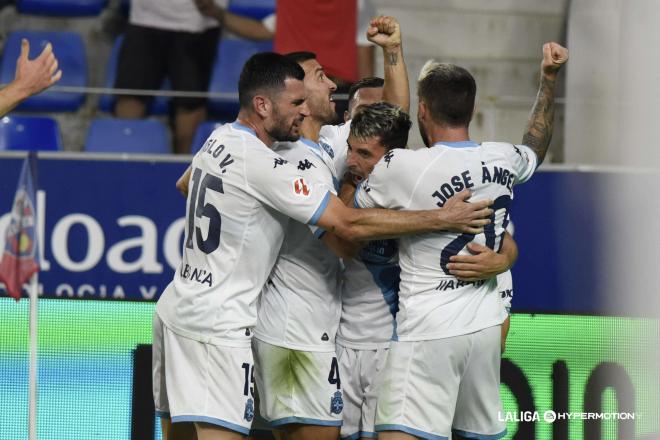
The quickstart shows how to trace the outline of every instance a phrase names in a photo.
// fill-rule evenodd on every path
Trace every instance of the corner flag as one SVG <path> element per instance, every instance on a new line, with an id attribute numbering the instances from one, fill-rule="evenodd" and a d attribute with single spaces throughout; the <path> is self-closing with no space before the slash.
<path id="1" fill-rule="evenodd" d="M 22 287 L 39 268 L 37 245 L 36 222 L 36 213 L 35 209 L 36 203 L 35 183 L 36 169 L 36 154 L 31 152 L 24 161 L 11 211 L 11 219 L 6 231 L 4 251 L 0 263 L 0 281 L 4 282 L 8 294 L 18 301 L 21 297 Z"/>

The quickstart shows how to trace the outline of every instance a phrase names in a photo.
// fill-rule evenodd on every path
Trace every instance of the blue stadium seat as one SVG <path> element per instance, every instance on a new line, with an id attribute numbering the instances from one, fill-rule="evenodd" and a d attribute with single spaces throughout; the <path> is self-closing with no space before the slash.
<path id="1" fill-rule="evenodd" d="M 225 123 L 223 122 L 215 122 L 209 121 L 201 124 L 197 127 L 191 147 L 191 154 L 196 154 L 203 145 L 215 128 L 219 127 Z"/>
<path id="2" fill-rule="evenodd" d="M 97 16 L 107 5 L 108 0 L 17 0 L 17 8 L 20 13 L 53 16 L 70 17 Z"/>
<path id="3" fill-rule="evenodd" d="M 238 80 L 244 64 L 248 58 L 258 52 L 269 51 L 273 51 L 273 46 L 271 41 L 259 42 L 242 39 L 236 39 L 222 38 L 218 45 L 216 57 L 209 88 L 209 91 L 213 93 L 230 93 L 237 94 L 238 90 Z M 239 107 L 237 95 L 236 98 L 213 98 L 209 100 L 209 108 L 213 114 L 222 116 L 222 119 L 234 119 L 238 112 Z"/>
<path id="4" fill-rule="evenodd" d="M 92 152 L 135 153 L 162 154 L 169 154 L 171 150 L 167 130 L 164 124 L 158 121 L 145 119 L 125 119 L 108 118 L 94 120 L 90 126 L 85 143 L 85 151 Z"/>
<path id="5" fill-rule="evenodd" d="M 56 86 L 87 87 L 87 64 L 83 40 L 79 34 L 71 32 L 54 32 L 21 30 L 11 32 L 6 41 L 0 65 L 0 83 L 9 83 L 14 79 L 17 60 L 20 54 L 21 42 L 22 38 L 26 38 L 30 44 L 30 59 L 35 58 L 43 49 L 48 42 L 52 43 L 54 52 L 59 62 L 59 67 L 63 73 L 62 78 Z M 47 91 L 29 98 L 17 107 L 16 111 L 33 111 L 46 112 L 75 111 L 84 103 L 85 93 L 71 93 Z"/>
<path id="6" fill-rule="evenodd" d="M 62 143 L 60 133 L 59 126 L 56 120 L 50 117 L 34 116 L 6 116 L 0 119 L 0 150 L 57 151 L 62 150 Z"/>
<path id="7" fill-rule="evenodd" d="M 260 20 L 266 16 L 275 12 L 276 0 L 230 0 L 228 10 L 233 13 L 250 17 Z"/>
<path id="8" fill-rule="evenodd" d="M 115 41 L 106 70 L 105 88 L 113 88 L 115 83 L 119 52 L 123 40 L 123 36 L 119 36 Z M 152 115 L 163 115 L 168 114 L 169 98 L 165 97 L 158 97 L 152 100 L 147 111 Z M 103 112 L 113 113 L 116 97 L 113 95 L 102 95 L 99 99 L 99 107 Z M 172 90 L 168 80 L 166 80 L 160 90 Z"/>

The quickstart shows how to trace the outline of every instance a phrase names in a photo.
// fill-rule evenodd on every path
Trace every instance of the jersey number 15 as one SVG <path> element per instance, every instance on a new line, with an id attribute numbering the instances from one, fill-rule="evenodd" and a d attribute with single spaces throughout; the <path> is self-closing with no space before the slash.
<path id="1" fill-rule="evenodd" d="M 219 193 L 223 193 L 223 183 L 221 178 L 211 174 L 207 174 L 201 180 L 202 170 L 198 168 L 195 168 L 191 179 L 193 184 L 187 217 L 187 232 L 186 247 L 193 250 L 193 231 L 198 249 L 206 254 L 213 252 L 218 248 L 220 240 L 221 224 L 221 215 L 217 209 L 212 203 L 205 203 L 207 190 L 215 191 Z M 200 228 L 194 226 L 195 222 L 195 218 L 201 218 L 206 216 L 209 220 L 209 229 L 206 239 L 203 238 L 203 234 Z"/>

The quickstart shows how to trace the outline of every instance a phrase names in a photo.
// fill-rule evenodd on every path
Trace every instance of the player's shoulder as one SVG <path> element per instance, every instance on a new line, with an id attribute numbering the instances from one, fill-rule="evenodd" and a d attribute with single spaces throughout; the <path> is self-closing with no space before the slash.
<path id="1" fill-rule="evenodd" d="M 519 145 L 506 142 L 499 142 L 490 141 L 482 143 L 483 151 L 486 154 L 492 153 L 493 154 L 498 154 L 509 157 L 513 157 L 518 156 L 526 161 L 530 161 L 530 154 L 534 154 L 530 148 L 524 145 Z"/>

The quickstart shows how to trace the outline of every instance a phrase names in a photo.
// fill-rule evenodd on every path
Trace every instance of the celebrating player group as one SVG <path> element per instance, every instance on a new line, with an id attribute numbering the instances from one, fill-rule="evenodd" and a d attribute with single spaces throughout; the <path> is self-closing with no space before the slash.
<path id="1" fill-rule="evenodd" d="M 430 62 L 423 67 L 417 84 L 419 130 L 427 148 L 407 149 L 410 96 L 399 25 L 393 17 L 374 17 L 367 37 L 383 50 L 384 78 L 364 78 L 351 87 L 345 123 L 335 126 L 334 84 L 311 52 L 256 54 L 245 63 L 239 81 L 240 110 L 236 121 L 215 129 L 176 186 L 188 196 L 182 264 L 158 302 L 154 318 L 153 387 L 155 404 L 166 439 L 229 439 L 273 435 L 279 439 L 499 439 L 506 434 L 499 391 L 500 360 L 505 341 L 512 286 L 509 270 L 518 255 L 515 243 L 506 230 L 514 186 L 528 181 L 544 158 L 553 128 L 555 83 L 558 72 L 568 58 L 567 50 L 554 42 L 543 45 L 539 91 L 520 145 L 503 142 L 475 142 L 468 136 L 477 92 L 473 76 L 460 66 Z"/>

